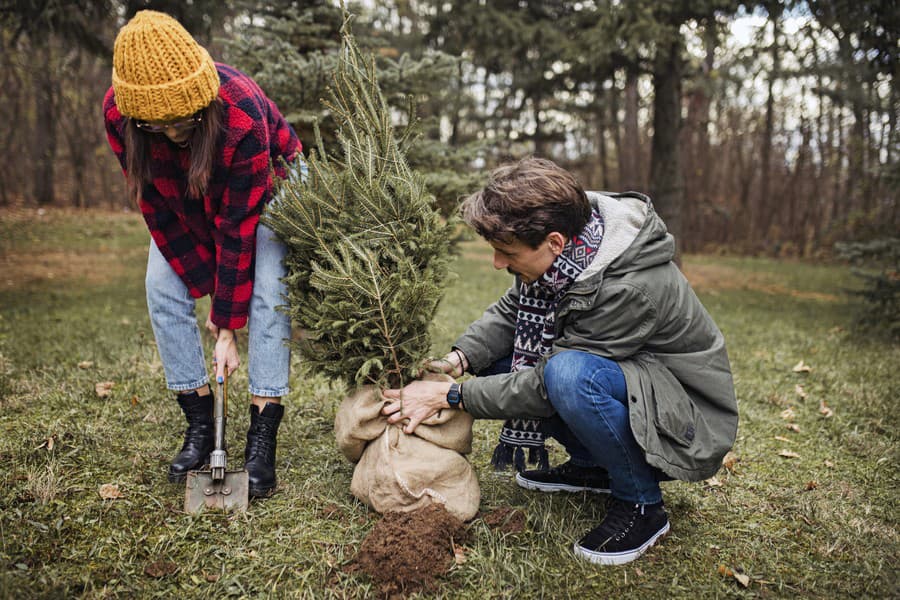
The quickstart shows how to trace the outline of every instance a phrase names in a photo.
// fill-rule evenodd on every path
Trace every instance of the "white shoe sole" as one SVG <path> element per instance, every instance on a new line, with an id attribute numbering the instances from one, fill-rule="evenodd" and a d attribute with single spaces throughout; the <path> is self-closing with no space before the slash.
<path id="1" fill-rule="evenodd" d="M 607 494 L 611 492 L 608 488 L 597 488 L 582 486 L 576 486 L 565 484 L 556 484 L 536 482 L 522 477 L 520 473 L 516 473 L 516 483 L 521 487 L 530 490 L 552 493 L 561 491 L 570 492 L 581 492 L 583 491 L 602 494 Z"/>
<path id="2" fill-rule="evenodd" d="M 595 564 L 606 565 L 619 565 L 628 563 L 638 558 L 659 540 L 669 532 L 670 526 L 668 520 L 665 525 L 646 542 L 637 549 L 615 553 L 606 553 L 594 551 L 581 547 L 577 541 L 574 545 L 573 549 L 576 555 L 589 561 Z"/>

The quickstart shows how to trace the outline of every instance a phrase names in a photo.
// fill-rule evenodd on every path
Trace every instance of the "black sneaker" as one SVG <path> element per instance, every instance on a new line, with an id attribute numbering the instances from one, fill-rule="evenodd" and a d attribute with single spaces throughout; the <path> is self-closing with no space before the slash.
<path id="1" fill-rule="evenodd" d="M 585 491 L 597 493 L 610 493 L 608 472 L 601 467 L 585 467 L 574 465 L 571 460 L 561 465 L 545 470 L 530 470 L 516 474 L 516 483 L 523 488 L 545 492 L 555 492 L 559 491 L 576 492 Z"/>
<path id="2" fill-rule="evenodd" d="M 662 503 L 640 505 L 609 497 L 606 516 L 600 525 L 591 531 L 573 546 L 575 554 L 596 564 L 609 565 L 625 564 L 636 559 L 649 549 L 658 539 L 667 534 L 670 528 L 667 514 Z"/>

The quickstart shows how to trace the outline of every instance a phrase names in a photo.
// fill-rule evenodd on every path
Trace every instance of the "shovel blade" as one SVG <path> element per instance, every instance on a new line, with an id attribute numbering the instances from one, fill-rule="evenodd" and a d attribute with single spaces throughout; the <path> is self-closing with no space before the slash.
<path id="1" fill-rule="evenodd" d="M 238 512 L 245 511 L 249 504 L 249 476 L 247 470 L 235 471 L 225 471 L 223 479 L 213 479 L 212 469 L 201 471 L 189 471 L 187 475 L 184 507 L 185 513 L 196 514 L 201 512 L 205 509 L 211 509 L 229 512 Z"/>

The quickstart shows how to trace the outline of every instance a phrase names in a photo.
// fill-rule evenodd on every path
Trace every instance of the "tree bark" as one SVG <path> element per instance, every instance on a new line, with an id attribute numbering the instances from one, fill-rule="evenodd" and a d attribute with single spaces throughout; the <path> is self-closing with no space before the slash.
<path id="1" fill-rule="evenodd" d="M 683 69 L 682 51 L 684 42 L 676 29 L 671 41 L 659 48 L 654 65 L 653 80 L 654 90 L 653 113 L 653 135 L 651 148 L 650 189 L 652 198 L 658 212 L 665 222 L 670 233 L 675 237 L 676 253 L 676 263 L 680 264 L 680 254 L 682 226 L 681 216 L 684 188 L 678 143 L 681 125 L 681 84 Z"/>
<path id="2" fill-rule="evenodd" d="M 52 204 L 55 196 L 55 165 L 57 150 L 56 119 L 56 85 L 53 66 L 53 54 L 49 40 L 44 39 L 41 45 L 36 45 L 37 68 L 34 73 L 36 90 L 36 115 L 35 130 L 36 158 L 32 175 L 36 203 L 40 205 Z"/>
<path id="3" fill-rule="evenodd" d="M 640 141 L 638 125 L 638 95 L 637 86 L 638 78 L 635 72 L 628 70 L 626 76 L 624 95 L 625 102 L 624 113 L 622 149 L 619 155 L 620 166 L 619 183 L 620 188 L 624 190 L 639 190 L 642 186 L 642 179 L 640 175 Z"/>

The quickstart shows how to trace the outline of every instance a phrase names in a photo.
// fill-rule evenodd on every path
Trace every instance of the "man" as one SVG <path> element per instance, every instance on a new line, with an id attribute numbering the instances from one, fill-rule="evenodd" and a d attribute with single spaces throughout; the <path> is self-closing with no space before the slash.
<path id="1" fill-rule="evenodd" d="M 588 491 L 610 494 L 605 520 L 573 545 L 576 555 L 598 564 L 624 564 L 637 558 L 670 530 L 658 482 L 669 479 L 700 481 L 713 475 L 735 440 L 738 416 L 733 384 L 723 336 L 673 261 L 674 242 L 646 196 L 635 193 L 608 195 L 585 192 L 572 175 L 548 160 L 531 158 L 495 169 L 486 187 L 463 201 L 462 216 L 494 249 L 493 266 L 517 275 L 516 283 L 456 340 L 452 351 L 433 365 L 453 375 L 495 373 L 506 358 L 510 372 L 474 377 L 461 384 L 416 380 L 401 390 L 387 390 L 384 412 L 392 424 L 407 420 L 404 429 L 410 434 L 421 421 L 440 410 L 455 406 L 479 418 L 542 418 L 542 430 L 557 439 L 572 457 L 567 463 L 552 469 L 519 472 L 515 479 L 520 486 L 539 491 Z"/>

